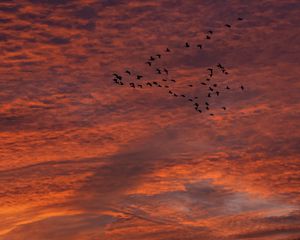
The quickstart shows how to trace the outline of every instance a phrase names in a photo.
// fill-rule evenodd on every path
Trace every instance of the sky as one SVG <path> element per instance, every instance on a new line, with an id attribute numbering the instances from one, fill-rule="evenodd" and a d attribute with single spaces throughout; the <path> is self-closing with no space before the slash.
<path id="1" fill-rule="evenodd" d="M 192 240 L 196 239 L 219 240 L 293 240 L 300 239 L 300 94 L 300 66 L 300 2 L 296 0 L 275 1 L 217 0 L 139 0 L 42 0 L 4 1 L 0 3 L 0 236 L 0 240 L 141 240 Z M 212 101 L 214 115 L 196 112 L 186 100 L 170 96 L 167 89 L 157 87 L 138 89 L 114 84 L 112 73 L 123 75 L 126 85 L 130 80 L 123 71 L 129 69 L 133 76 L 140 73 L 147 80 L 159 80 L 160 76 L 145 64 L 146 59 L 158 53 L 162 54 L 161 59 L 155 60 L 158 67 L 168 67 L 169 77 L 177 80 L 173 88 L 188 94 L 203 94 L 199 83 L 207 77 L 207 69 L 222 63 L 230 74 L 215 73 L 216 83 L 231 86 L 231 90 Z M 211 40 L 204 39 L 208 30 L 214 31 Z M 184 42 L 190 42 L 191 48 L 184 48 Z M 202 49 L 194 47 L 200 43 L 204 45 Z M 223 24 L 231 24 L 232 28 L 226 28 Z M 171 53 L 164 52 L 167 47 L 171 49 Z M 199 87 L 188 88 L 189 83 Z M 241 16 L 244 21 L 236 21 Z M 246 89 L 241 92 L 240 85 Z M 220 106 L 228 107 L 225 111 Z"/>

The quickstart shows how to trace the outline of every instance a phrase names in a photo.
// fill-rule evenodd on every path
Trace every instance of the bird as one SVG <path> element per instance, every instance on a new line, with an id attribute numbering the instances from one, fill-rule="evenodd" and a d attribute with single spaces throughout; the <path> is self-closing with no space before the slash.
<path id="1" fill-rule="evenodd" d="M 161 54 L 157 54 L 155 55 L 159 58 L 161 58 Z"/>
<path id="2" fill-rule="evenodd" d="M 217 87 L 217 84 L 213 84 L 214 87 Z"/>
<path id="3" fill-rule="evenodd" d="M 154 85 L 158 85 L 158 83 L 154 81 L 153 82 Z"/>
<path id="4" fill-rule="evenodd" d="M 213 32 L 214 31 L 210 30 L 206 33 L 213 34 Z"/>
<path id="5" fill-rule="evenodd" d="M 200 83 L 203 85 L 208 85 L 204 82 Z"/>
<path id="6" fill-rule="evenodd" d="M 138 75 L 136 77 L 138 80 L 142 78 L 144 76 Z"/>
<path id="7" fill-rule="evenodd" d="M 173 96 L 177 97 L 178 95 L 174 93 Z"/>
<path id="8" fill-rule="evenodd" d="M 152 63 L 149 61 L 147 61 L 146 64 L 148 64 L 150 67 Z"/>
<path id="9" fill-rule="evenodd" d="M 172 79 L 169 81 L 175 82 L 177 82 L 173 79 Z"/>
<path id="10" fill-rule="evenodd" d="M 115 73 L 113 74 L 117 79 L 122 80 L 122 76 L 119 75 Z"/>
<path id="11" fill-rule="evenodd" d="M 238 18 L 237 19 L 237 20 L 242 21 L 244 19 L 240 17 Z"/>
<path id="12" fill-rule="evenodd" d="M 229 90 L 230 89 L 229 86 L 225 86 L 227 87 L 225 88 Z"/>
<path id="13" fill-rule="evenodd" d="M 226 71 L 224 71 L 224 74 L 228 75 L 229 73 Z"/>
<path id="14" fill-rule="evenodd" d="M 152 56 L 150 56 L 149 61 L 154 61 L 156 59 Z"/>
<path id="15" fill-rule="evenodd" d="M 116 78 L 112 80 L 117 84 L 119 84 L 118 78 L 117 80 Z"/>
<path id="16" fill-rule="evenodd" d="M 130 83 L 130 87 L 131 87 L 135 88 L 135 84 L 134 83 Z"/>
<path id="17" fill-rule="evenodd" d="M 222 107 L 222 109 L 226 110 L 226 107 Z"/>
<path id="18" fill-rule="evenodd" d="M 209 90 L 212 91 L 213 91 L 213 88 L 209 87 Z"/>
<path id="19" fill-rule="evenodd" d="M 159 83 L 158 86 L 158 87 L 162 87 Z"/>
<path id="20" fill-rule="evenodd" d="M 168 48 L 167 47 L 165 51 L 167 52 L 170 52 L 170 49 Z"/>
<path id="21" fill-rule="evenodd" d="M 151 88 L 152 86 L 152 84 L 148 82 L 147 83 L 146 85 L 150 86 Z"/>
<path id="22" fill-rule="evenodd" d="M 241 89 L 244 90 L 244 86 L 242 85 L 241 84 Z"/>
<path id="23" fill-rule="evenodd" d="M 189 99 L 187 100 L 192 102 L 193 100 L 194 99 L 189 98 L 191 99 Z"/>
<path id="24" fill-rule="evenodd" d="M 124 85 L 124 83 L 122 82 L 120 82 L 119 85 Z"/>
<path id="25" fill-rule="evenodd" d="M 166 74 L 168 75 L 168 70 L 165 68 L 163 69 Z"/>
<path id="26" fill-rule="evenodd" d="M 198 112 L 202 113 L 202 110 L 198 109 Z"/>
<path id="27" fill-rule="evenodd" d="M 194 97 L 194 99 L 198 99 L 198 97 Z"/>
<path id="28" fill-rule="evenodd" d="M 208 97 L 211 97 L 211 93 L 208 93 Z"/>
<path id="29" fill-rule="evenodd" d="M 198 48 L 202 49 L 202 45 L 200 44 L 198 44 L 197 47 L 200 47 Z"/>
<path id="30" fill-rule="evenodd" d="M 198 103 L 194 103 L 194 105 L 198 107 L 200 105 Z"/>
<path id="31" fill-rule="evenodd" d="M 219 96 L 219 91 L 216 91 L 216 95 Z"/>
<path id="32" fill-rule="evenodd" d="M 209 77 L 208 79 L 207 77 L 206 81 L 210 81 Z"/>
<path id="33" fill-rule="evenodd" d="M 226 27 L 231 28 L 231 25 L 229 24 L 225 24 Z"/>
<path id="34" fill-rule="evenodd" d="M 214 116 L 215 115 L 211 113 L 210 116 Z"/>
<path id="35" fill-rule="evenodd" d="M 156 70 L 158 74 L 161 74 L 161 70 L 157 68 Z"/>
<path id="36" fill-rule="evenodd" d="M 173 92 L 171 91 L 169 91 L 169 94 L 173 94 Z"/>
<path id="37" fill-rule="evenodd" d="M 209 110 L 209 107 L 206 107 L 207 110 Z"/>
<path id="38" fill-rule="evenodd" d="M 220 63 L 216 66 L 222 69 L 224 69 L 224 68 Z"/>
<path id="39" fill-rule="evenodd" d="M 209 76 L 212 77 L 213 75 L 213 69 L 211 68 L 206 69 L 211 72 L 210 73 Z"/>
<path id="40" fill-rule="evenodd" d="M 166 79 L 162 79 L 162 81 L 168 81 Z"/>
<path id="41" fill-rule="evenodd" d="M 210 104 L 208 102 L 204 102 L 206 103 L 204 104 L 208 106 Z"/>
<path id="42" fill-rule="evenodd" d="M 140 85 L 136 85 L 141 88 L 142 88 L 142 85 L 138 84 Z"/>
<path id="43" fill-rule="evenodd" d="M 207 35 L 206 38 L 207 39 L 211 39 L 211 37 Z"/>
<path id="44" fill-rule="evenodd" d="M 182 97 L 186 97 L 183 93 L 181 96 Z"/>
<path id="45" fill-rule="evenodd" d="M 124 71 L 129 75 L 131 75 L 131 72 L 128 70 Z"/>
<path id="46" fill-rule="evenodd" d="M 186 41 L 185 46 L 186 48 L 190 47 L 189 43 L 187 42 Z"/>
<path id="47" fill-rule="evenodd" d="M 191 84 L 187 85 L 190 87 L 193 87 L 193 85 Z"/>
<path id="48" fill-rule="evenodd" d="M 168 88 L 170 87 L 166 85 L 163 87 Z"/>

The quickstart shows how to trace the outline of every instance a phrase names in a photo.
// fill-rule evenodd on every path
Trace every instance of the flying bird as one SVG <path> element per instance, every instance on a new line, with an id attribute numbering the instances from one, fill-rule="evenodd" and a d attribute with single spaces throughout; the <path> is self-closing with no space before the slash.
<path id="1" fill-rule="evenodd" d="M 161 58 L 161 54 L 157 54 L 155 55 L 159 58 Z"/>
<path id="2" fill-rule="evenodd" d="M 147 83 L 146 85 L 150 86 L 151 88 L 152 86 L 152 84 L 148 82 Z"/>
<path id="3" fill-rule="evenodd" d="M 135 88 L 135 84 L 134 83 L 130 83 L 130 87 L 131 87 Z"/>
<path id="4" fill-rule="evenodd" d="M 229 86 L 225 86 L 227 87 L 225 88 L 229 90 L 230 89 Z"/>
<path id="5" fill-rule="evenodd" d="M 142 88 L 142 85 L 138 84 L 140 85 L 136 85 L 141 88 Z"/>
<path id="6" fill-rule="evenodd" d="M 242 21 L 244 19 L 240 17 L 236 20 Z"/>
<path id="7" fill-rule="evenodd" d="M 213 84 L 214 87 L 217 87 L 217 84 Z"/>
<path id="8" fill-rule="evenodd" d="M 163 69 L 166 74 L 168 75 L 168 70 L 165 68 Z"/>
<path id="9" fill-rule="evenodd" d="M 149 61 L 154 61 L 156 59 L 152 56 L 150 56 Z"/>
<path id="10" fill-rule="evenodd" d="M 147 61 L 146 64 L 148 64 L 150 67 L 152 63 L 149 61 Z"/>
<path id="11" fill-rule="evenodd" d="M 175 82 L 177 82 L 173 79 L 172 79 L 169 81 Z"/>
<path id="12" fill-rule="evenodd" d="M 200 44 L 198 44 L 197 47 L 200 47 L 198 48 L 202 49 L 202 45 Z"/>
<path id="13" fill-rule="evenodd" d="M 157 68 L 156 70 L 158 74 L 161 74 L 161 70 Z"/>
<path id="14" fill-rule="evenodd" d="M 124 71 L 129 75 L 131 75 L 131 72 L 128 70 Z"/>
<path id="15" fill-rule="evenodd" d="M 200 83 L 203 85 L 208 85 L 204 82 Z"/>
<path id="16" fill-rule="evenodd" d="M 210 30 L 206 33 L 213 34 L 213 32 L 214 31 Z"/>
<path id="17" fill-rule="evenodd" d="M 142 78 L 144 76 L 138 75 L 136 77 L 138 80 Z"/>
<path id="18" fill-rule="evenodd" d="M 186 96 L 182 94 L 181 97 L 186 97 Z"/>
<path id="19" fill-rule="evenodd" d="M 192 87 L 194 86 L 191 84 L 187 86 Z"/>
<path id="20" fill-rule="evenodd" d="M 165 51 L 167 52 L 170 52 L 170 49 L 168 48 L 167 47 Z"/>
<path id="21" fill-rule="evenodd" d="M 231 25 L 229 24 L 225 24 L 226 27 L 231 28 Z"/>
<path id="22" fill-rule="evenodd" d="M 216 95 L 219 96 L 219 91 L 216 91 Z"/>
<path id="23" fill-rule="evenodd" d="M 186 48 L 190 47 L 189 43 L 187 42 L 186 41 L 185 46 Z"/>
<path id="24" fill-rule="evenodd" d="M 226 107 L 222 107 L 222 109 L 226 110 Z"/>
<path id="25" fill-rule="evenodd" d="M 241 89 L 244 90 L 244 86 L 242 85 L 241 84 Z"/>
<path id="26" fill-rule="evenodd" d="M 211 37 L 207 35 L 206 38 L 207 39 L 211 39 Z"/>
<path id="27" fill-rule="evenodd" d="M 166 79 L 162 79 L 162 81 L 168 81 Z"/>

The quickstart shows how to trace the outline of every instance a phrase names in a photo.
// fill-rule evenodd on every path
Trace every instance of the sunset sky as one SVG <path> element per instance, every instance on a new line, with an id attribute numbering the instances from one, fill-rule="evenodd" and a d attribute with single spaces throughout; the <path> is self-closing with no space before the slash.
<path id="1" fill-rule="evenodd" d="M 0 240 L 242 240 L 300 240 L 300 0 L 271 1 L 265 0 L 139 0 L 3 0 L 0 4 L 0 217 Z M 138 73 L 146 80 L 155 81 L 162 78 L 145 63 L 149 56 L 162 53 L 161 59 L 156 61 L 157 67 L 168 67 L 170 78 L 176 79 L 175 90 L 190 94 L 203 94 L 202 87 L 188 88 L 188 84 L 198 84 L 207 78 L 208 69 L 222 63 L 230 74 L 215 73 L 217 84 L 229 85 L 231 90 L 212 101 L 214 115 L 196 112 L 188 101 L 170 96 L 165 88 L 153 88 L 134 89 L 127 86 Z M 118 86 L 112 81 L 114 72 L 124 76 L 125 86 Z M 211 40 L 204 39 L 208 30 L 214 31 Z M 131 81 L 124 72 L 128 68 L 134 77 Z M 195 46 L 200 43 L 204 45 L 201 50 Z M 183 48 L 186 41 L 191 47 Z M 170 53 L 164 52 L 167 47 L 171 49 Z M 232 24 L 230 29 L 223 24 Z M 236 21 L 241 16 L 244 21 Z"/>

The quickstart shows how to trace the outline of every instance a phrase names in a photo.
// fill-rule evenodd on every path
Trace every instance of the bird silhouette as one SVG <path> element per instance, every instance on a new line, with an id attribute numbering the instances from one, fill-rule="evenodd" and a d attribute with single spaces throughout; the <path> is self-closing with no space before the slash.
<path id="1" fill-rule="evenodd" d="M 177 82 L 173 79 L 172 79 L 169 81 L 175 82 Z"/>
<path id="2" fill-rule="evenodd" d="M 194 86 L 191 84 L 187 86 L 192 87 Z"/>
<path id="3" fill-rule="evenodd" d="M 213 91 L 213 88 L 209 87 L 209 90 L 212 91 Z"/>
<path id="4" fill-rule="evenodd" d="M 156 59 L 152 56 L 150 56 L 149 61 L 154 61 Z"/>
<path id="5" fill-rule="evenodd" d="M 165 51 L 167 52 L 170 52 L 170 49 L 168 48 L 167 47 Z"/>
<path id="6" fill-rule="evenodd" d="M 177 97 L 178 95 L 174 93 L 173 96 Z"/>
<path id="7" fill-rule="evenodd" d="M 140 75 L 137 75 L 136 77 L 138 80 L 144 77 Z"/>
<path id="8" fill-rule="evenodd" d="M 206 33 L 213 34 L 213 32 L 214 31 L 210 30 Z"/>
<path id="9" fill-rule="evenodd" d="M 194 100 L 190 98 L 187 100 L 192 102 Z"/>
<path id="10" fill-rule="evenodd" d="M 204 102 L 206 103 L 204 104 L 208 106 L 210 104 L 208 102 Z"/>
<path id="11" fill-rule="evenodd" d="M 168 75 L 168 70 L 165 68 L 163 69 L 166 74 Z"/>
<path id="12" fill-rule="evenodd" d="M 208 39 L 210 39 L 212 38 L 208 35 L 207 34 L 206 39 L 210 40 Z"/>
<path id="13" fill-rule="evenodd" d="M 226 107 L 222 107 L 222 109 L 226 110 Z"/>
<path id="14" fill-rule="evenodd" d="M 130 83 L 130 87 L 131 87 L 135 88 L 135 84 L 134 83 Z"/>
<path id="15" fill-rule="evenodd" d="M 217 87 L 217 84 L 213 84 L 214 87 Z"/>
<path id="16" fill-rule="evenodd" d="M 244 19 L 240 17 L 236 20 L 242 21 Z"/>
<path id="17" fill-rule="evenodd" d="M 210 113 L 210 116 L 214 116 L 214 114 Z"/>
<path id="18" fill-rule="evenodd" d="M 161 74 L 161 70 L 157 68 L 156 70 L 158 74 Z"/>
<path id="19" fill-rule="evenodd" d="M 219 91 L 216 91 L 216 95 L 219 96 Z"/>
<path id="20" fill-rule="evenodd" d="M 128 70 L 124 71 L 129 75 L 131 75 L 131 72 Z"/>
<path id="21" fill-rule="evenodd" d="M 147 61 L 146 64 L 148 64 L 150 66 L 153 64 L 149 61 Z"/>
<path id="22" fill-rule="evenodd" d="M 242 85 L 241 84 L 241 89 L 244 90 L 244 86 Z"/>
<path id="23" fill-rule="evenodd" d="M 173 92 L 171 91 L 169 91 L 169 94 L 173 94 Z"/>
<path id="24" fill-rule="evenodd" d="M 198 44 L 197 47 L 200 47 L 198 48 L 202 49 L 202 45 L 200 44 Z"/>
<path id="25" fill-rule="evenodd" d="M 229 90 L 230 89 L 229 86 L 225 86 L 227 87 L 225 88 Z"/>
<path id="26" fill-rule="evenodd" d="M 151 82 L 155 85 L 157 85 L 159 84 L 155 81 Z"/>
<path id="27" fill-rule="evenodd" d="M 231 28 L 231 25 L 229 24 L 225 24 L 226 27 Z"/>
<path id="28" fill-rule="evenodd" d="M 190 46 L 188 42 L 186 42 L 185 45 L 186 48 L 189 48 Z"/>
<path id="29" fill-rule="evenodd" d="M 186 96 L 182 94 L 181 97 L 186 97 Z"/>
<path id="30" fill-rule="evenodd" d="M 155 55 L 159 58 L 161 58 L 161 54 L 157 54 Z"/>
<path id="31" fill-rule="evenodd" d="M 206 107 L 207 110 L 209 110 L 209 107 Z"/>
<path id="32" fill-rule="evenodd" d="M 202 113 L 202 110 L 200 109 L 198 109 L 198 112 Z"/>
<path id="33" fill-rule="evenodd" d="M 208 97 L 211 97 L 211 93 L 208 93 Z"/>
<path id="34" fill-rule="evenodd" d="M 150 86 L 151 88 L 152 86 L 152 84 L 148 82 L 147 83 L 146 85 Z"/>
<path id="35" fill-rule="evenodd" d="M 142 88 L 142 85 L 138 84 L 140 85 L 136 85 L 141 88 Z"/>
<path id="36" fill-rule="evenodd" d="M 207 77 L 206 81 L 210 81 L 209 77 L 208 79 Z"/>
<path id="37" fill-rule="evenodd" d="M 167 81 L 167 79 L 162 79 L 162 81 Z"/>
<path id="38" fill-rule="evenodd" d="M 204 82 L 200 83 L 203 85 L 208 85 Z"/>
<path id="39" fill-rule="evenodd" d="M 170 87 L 166 85 L 163 87 L 168 88 Z"/>

